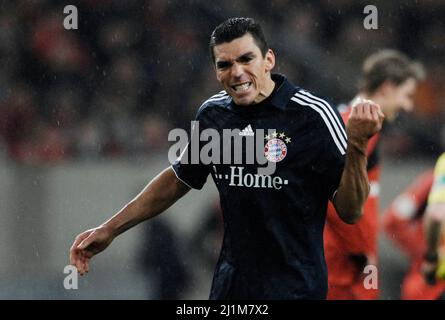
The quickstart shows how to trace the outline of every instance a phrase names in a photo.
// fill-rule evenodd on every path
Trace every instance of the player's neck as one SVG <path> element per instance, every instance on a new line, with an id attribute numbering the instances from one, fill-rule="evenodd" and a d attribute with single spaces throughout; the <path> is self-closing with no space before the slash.
<path id="1" fill-rule="evenodd" d="M 254 103 L 257 104 L 261 102 L 271 95 L 275 87 L 275 83 L 270 76 L 268 78 L 264 87 L 260 92 L 256 99 Z"/>

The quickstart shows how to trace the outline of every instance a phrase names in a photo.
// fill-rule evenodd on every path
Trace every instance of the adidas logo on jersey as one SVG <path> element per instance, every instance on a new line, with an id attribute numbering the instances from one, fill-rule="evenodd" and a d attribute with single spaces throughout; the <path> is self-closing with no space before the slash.
<path id="1" fill-rule="evenodd" d="M 252 128 L 250 124 L 240 132 L 239 133 L 240 136 L 254 136 L 254 133 Z"/>

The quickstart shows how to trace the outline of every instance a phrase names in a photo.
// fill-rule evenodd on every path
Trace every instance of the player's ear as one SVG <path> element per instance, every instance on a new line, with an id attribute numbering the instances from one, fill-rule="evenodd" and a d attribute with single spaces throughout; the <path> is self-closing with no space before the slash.
<path id="1" fill-rule="evenodd" d="M 386 97 L 389 96 L 393 95 L 394 91 L 394 90 L 396 87 L 396 85 L 392 82 L 388 80 L 385 80 L 381 85 L 379 89 L 382 95 Z"/>
<path id="2" fill-rule="evenodd" d="M 266 72 L 269 72 L 274 68 L 275 64 L 275 56 L 274 52 L 270 49 L 268 49 L 268 50 L 265 57 L 266 63 Z"/>
<path id="3" fill-rule="evenodd" d="M 215 72 L 217 80 L 220 81 L 220 75 L 215 66 Z"/>
<path id="4" fill-rule="evenodd" d="M 216 77 L 219 82 L 221 81 L 221 74 L 222 73 L 218 72 L 217 66 L 216 68 L 216 63 L 214 63 L 214 69 Z"/>

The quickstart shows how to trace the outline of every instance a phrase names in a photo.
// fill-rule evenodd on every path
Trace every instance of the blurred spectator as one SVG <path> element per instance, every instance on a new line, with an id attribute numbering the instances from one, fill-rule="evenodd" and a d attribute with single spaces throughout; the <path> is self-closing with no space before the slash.
<path id="1" fill-rule="evenodd" d="M 0 67 L 1 143 L 14 161 L 50 162 L 83 158 L 96 159 L 103 157 L 129 157 L 142 154 L 148 155 L 157 150 L 162 138 L 167 142 L 165 131 L 173 126 L 187 128 L 202 100 L 220 90 L 211 69 L 207 46 L 209 35 L 214 26 L 229 16 L 249 15 L 264 23 L 266 33 L 274 35 L 270 44 L 280 55 L 277 72 L 285 66 L 292 81 L 316 90 L 337 103 L 344 102 L 353 94 L 360 61 L 371 51 L 384 47 L 400 49 L 412 56 L 427 61 L 430 76 L 420 90 L 417 113 L 399 123 L 396 134 L 392 134 L 394 145 L 404 145 L 403 155 L 418 154 L 424 151 L 426 143 L 441 145 L 441 136 L 436 134 L 443 120 L 445 74 L 443 65 L 445 26 L 439 18 L 445 11 L 441 1 L 400 4 L 394 2 L 376 1 L 379 12 L 379 30 L 364 30 L 363 23 L 365 1 L 304 1 L 276 0 L 260 6 L 254 1 L 210 3 L 203 0 L 185 1 L 139 0 L 125 2 L 114 0 L 89 0 L 78 3 L 79 30 L 63 29 L 63 4 L 53 1 L 19 1 L 0 3 Z M 401 141 L 408 131 L 413 138 L 405 142 Z M 420 117 L 425 126 L 420 129 L 417 121 Z"/>
<path id="2" fill-rule="evenodd" d="M 32 89 L 22 83 L 12 85 L 5 102 L 3 102 L 0 108 L 0 129 L 1 135 L 4 140 L 11 158 L 17 161 L 27 161 L 35 157 L 34 148 L 36 141 L 33 140 L 37 122 L 41 121 L 35 101 L 35 96 Z"/>

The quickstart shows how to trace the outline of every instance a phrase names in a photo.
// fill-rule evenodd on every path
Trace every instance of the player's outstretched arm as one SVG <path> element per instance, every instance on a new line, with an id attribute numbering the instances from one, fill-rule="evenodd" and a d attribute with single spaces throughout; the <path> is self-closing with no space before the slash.
<path id="1" fill-rule="evenodd" d="M 379 106 L 371 101 L 367 100 L 366 101 L 357 103 L 353 106 L 346 128 L 348 137 L 348 144 L 344 169 L 338 189 L 334 199 L 334 204 L 339 217 L 345 222 L 349 224 L 355 223 L 361 218 L 363 206 L 369 193 L 369 184 L 366 167 L 367 165 L 366 150 L 369 139 L 381 129 L 384 116 Z"/>
<path id="2" fill-rule="evenodd" d="M 177 178 L 172 168 L 170 167 L 163 171 L 157 176 L 132 200 L 110 219 L 94 229 L 87 230 L 77 236 L 70 250 L 70 263 L 76 267 L 81 275 L 89 271 L 89 260 L 95 255 L 106 249 L 115 237 L 141 222 L 162 213 L 190 190 L 188 187 Z"/>

